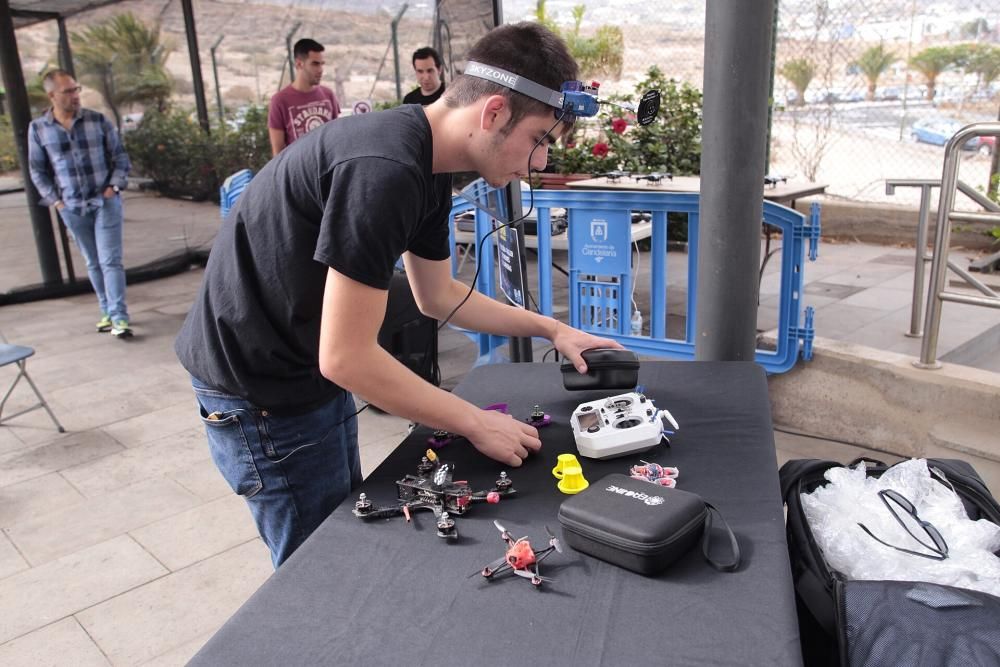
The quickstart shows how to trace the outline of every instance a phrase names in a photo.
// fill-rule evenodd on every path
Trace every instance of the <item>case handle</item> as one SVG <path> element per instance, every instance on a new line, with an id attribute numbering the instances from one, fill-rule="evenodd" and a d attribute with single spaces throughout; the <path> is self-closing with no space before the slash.
<path id="1" fill-rule="evenodd" d="M 703 554 L 707 562 L 719 571 L 728 572 L 735 571 L 739 566 L 741 562 L 741 552 L 737 538 L 719 510 L 710 503 L 704 502 L 709 511 L 706 517 L 702 546 L 703 550 Z M 730 541 L 732 556 L 732 560 L 727 563 L 721 562 L 714 559 L 709 555 L 709 549 L 711 534 L 713 512 L 717 514 L 727 533 Z"/>

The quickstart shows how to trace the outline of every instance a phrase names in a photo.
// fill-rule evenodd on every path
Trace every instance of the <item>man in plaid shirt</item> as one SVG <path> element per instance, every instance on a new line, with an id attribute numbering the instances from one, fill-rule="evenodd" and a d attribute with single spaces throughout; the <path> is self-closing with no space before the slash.
<path id="1" fill-rule="evenodd" d="M 81 88 L 68 72 L 56 69 L 46 74 L 42 82 L 53 106 L 41 117 L 31 122 L 28 134 L 30 175 L 41 196 L 39 204 L 49 206 L 54 204 L 85 260 L 89 277 L 98 299 L 102 316 L 96 326 L 98 332 L 110 332 L 118 338 L 132 336 L 125 299 L 126 280 L 122 259 L 123 233 L 123 213 L 120 191 L 126 187 L 130 163 L 116 130 L 103 115 L 95 111 L 81 108 L 80 95 Z"/>

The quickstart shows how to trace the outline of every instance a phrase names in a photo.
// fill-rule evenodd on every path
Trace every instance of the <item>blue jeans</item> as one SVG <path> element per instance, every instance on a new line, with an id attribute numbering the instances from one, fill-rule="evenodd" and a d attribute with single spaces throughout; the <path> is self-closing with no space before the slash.
<path id="1" fill-rule="evenodd" d="M 299 416 L 276 416 L 238 397 L 228 395 L 191 378 L 214 462 L 234 492 L 244 497 L 254 518 L 260 535 L 269 548 L 275 569 L 281 565 L 349 494 L 362 483 L 357 434 L 357 419 L 353 396 L 347 391 L 317 409 Z"/>
<path id="2" fill-rule="evenodd" d="M 98 299 L 101 312 L 110 316 L 112 320 L 129 319 L 125 301 L 126 281 L 122 258 L 123 236 L 123 209 L 120 195 L 116 195 L 103 200 L 103 206 L 96 209 L 72 210 L 64 207 L 59 213 L 67 228 L 74 239 L 85 261 L 89 278 Z"/>

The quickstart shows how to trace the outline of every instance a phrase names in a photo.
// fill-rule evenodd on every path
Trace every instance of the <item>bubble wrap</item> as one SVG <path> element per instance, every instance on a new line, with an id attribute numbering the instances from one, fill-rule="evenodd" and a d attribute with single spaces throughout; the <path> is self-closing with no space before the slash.
<path id="1" fill-rule="evenodd" d="M 879 478 L 869 477 L 862 462 L 854 468 L 833 467 L 824 474 L 829 483 L 801 496 L 803 508 L 811 530 L 830 567 L 851 579 L 923 581 L 981 591 L 1000 596 L 1000 559 L 992 553 L 1000 548 L 1000 527 L 984 519 L 973 521 L 968 518 L 957 494 L 931 476 L 925 459 L 912 459 L 891 467 Z M 913 503 L 920 518 L 936 526 L 950 549 L 948 559 L 938 561 L 907 554 L 878 543 L 857 525 L 862 522 L 879 538 L 890 544 L 922 553 L 932 553 L 913 539 L 893 517 L 877 494 L 882 489 L 894 489 Z M 932 544 L 930 538 L 905 511 L 897 507 L 897 513 L 925 543 Z"/>

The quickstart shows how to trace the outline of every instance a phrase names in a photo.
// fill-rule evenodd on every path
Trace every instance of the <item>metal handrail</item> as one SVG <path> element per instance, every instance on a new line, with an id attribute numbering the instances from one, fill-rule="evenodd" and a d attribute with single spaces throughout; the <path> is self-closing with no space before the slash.
<path id="1" fill-rule="evenodd" d="M 911 310 L 910 329 L 904 334 L 909 337 L 919 337 L 923 335 L 922 325 L 924 296 L 924 264 L 932 260 L 932 255 L 926 251 L 928 225 L 932 188 L 940 187 L 941 181 L 937 179 L 886 179 L 886 195 L 894 195 L 896 187 L 920 187 L 921 195 L 918 220 Z M 962 180 L 957 180 L 957 189 L 987 211 L 1000 212 L 1000 207 Z M 982 291 L 990 289 L 948 258 L 947 266 L 971 285 Z M 952 216 L 953 221 L 961 219 L 958 214 Z M 964 215 L 980 215 L 978 214 L 960 214 Z"/>
<path id="2" fill-rule="evenodd" d="M 996 308 L 1000 308 L 1000 296 L 984 285 L 980 289 L 986 296 L 971 295 L 946 291 L 945 284 L 952 219 L 967 216 L 954 210 L 957 175 L 961 149 L 970 138 L 978 136 L 989 136 L 1000 137 L 1000 122 L 973 123 L 961 129 L 950 139 L 945 148 L 937 222 L 928 296 L 928 303 L 920 358 L 913 366 L 924 369 L 934 369 L 942 367 L 936 356 L 942 306 L 945 301 Z M 1000 222 L 1000 214 L 979 214 L 991 221 Z"/>

